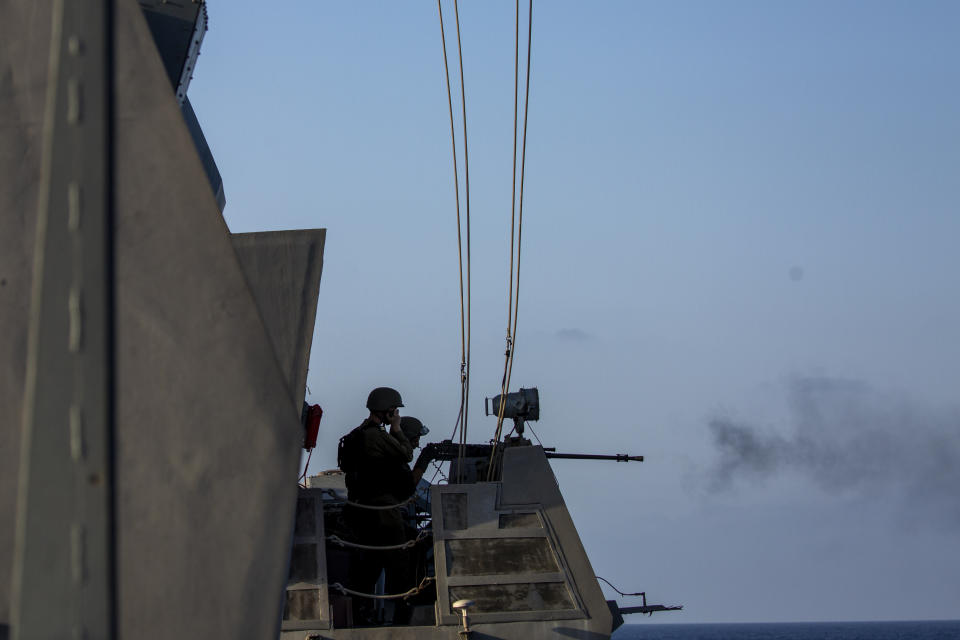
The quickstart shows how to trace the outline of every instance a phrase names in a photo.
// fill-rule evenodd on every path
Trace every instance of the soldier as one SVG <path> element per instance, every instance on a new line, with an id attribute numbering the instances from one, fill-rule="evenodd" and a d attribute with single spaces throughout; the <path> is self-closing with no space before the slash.
<path id="1" fill-rule="evenodd" d="M 355 542 L 369 547 L 396 547 L 409 541 L 402 505 L 413 493 L 415 485 L 409 463 L 412 459 L 413 447 L 401 428 L 401 420 L 398 409 L 404 406 L 399 392 L 389 387 L 379 387 L 370 392 L 366 405 L 370 413 L 367 419 L 342 439 L 339 455 L 340 468 L 346 472 L 348 499 L 355 504 L 381 507 L 399 505 L 392 509 L 372 509 L 348 505 L 345 514 Z M 385 572 L 385 593 L 392 594 L 405 592 L 413 587 L 407 550 L 398 548 L 379 550 L 360 549 L 351 562 L 350 579 L 352 589 L 365 593 L 373 593 L 381 572 Z M 372 602 L 357 598 L 355 602 L 355 623 L 361 624 L 374 622 Z M 395 622 L 406 613 L 405 607 L 398 605 Z"/>
<path id="2" fill-rule="evenodd" d="M 412 480 L 414 488 L 412 493 L 416 494 L 413 500 L 405 507 L 404 516 L 407 522 L 408 534 L 411 530 L 416 534 L 418 511 L 428 511 L 429 489 L 429 483 L 424 482 L 422 487 L 420 481 L 426 467 L 420 468 L 415 467 L 412 471 Z M 416 449 L 420 447 L 420 438 L 429 433 L 429 429 L 417 418 L 410 416 L 403 416 L 401 420 L 400 427 L 411 444 L 412 448 Z"/>
<path id="3" fill-rule="evenodd" d="M 420 438 L 429 433 L 429 429 L 417 418 L 410 416 L 403 416 L 399 426 L 410 443 L 412 448 L 416 449 L 420 447 Z M 424 488 L 420 486 L 420 480 L 423 474 L 423 469 L 414 468 L 412 471 L 413 493 L 417 494 L 415 499 L 407 505 L 406 514 L 408 525 L 413 521 L 415 530 L 416 514 L 419 507 L 425 507 Z M 425 483 L 426 491 L 429 492 L 429 483 Z"/>
<path id="4" fill-rule="evenodd" d="M 414 468 L 412 472 L 412 479 L 416 486 L 413 499 L 404 507 L 403 512 L 408 538 L 413 539 L 418 538 L 419 514 L 429 512 L 429 498 L 430 482 L 420 480 L 424 469 Z M 428 536 L 411 549 L 407 550 L 408 573 L 415 583 L 419 583 L 428 573 L 428 567 L 431 563 L 428 553 L 432 550 L 432 538 Z M 404 415 L 401 419 L 401 428 L 414 449 L 420 448 L 420 438 L 429 433 L 429 429 L 417 418 Z M 418 605 L 433 604 L 436 600 L 436 594 L 431 584 L 426 590 L 404 601 L 406 605 Z M 407 606 L 395 610 L 394 623 L 404 623 L 409 616 Z"/>
<path id="5" fill-rule="evenodd" d="M 429 429 L 418 419 L 411 416 L 403 416 L 400 420 L 400 427 L 410 443 L 413 449 L 419 448 L 421 436 L 428 435 Z"/>
<path id="6" fill-rule="evenodd" d="M 404 406 L 399 392 L 389 387 L 379 387 L 370 392 L 366 406 L 370 412 L 369 417 L 342 440 L 339 465 L 347 474 L 348 497 L 351 501 L 383 506 L 404 501 L 413 491 L 408 464 L 412 459 L 413 447 L 402 429 L 398 409 Z M 389 424 L 389 432 L 383 428 Z"/>

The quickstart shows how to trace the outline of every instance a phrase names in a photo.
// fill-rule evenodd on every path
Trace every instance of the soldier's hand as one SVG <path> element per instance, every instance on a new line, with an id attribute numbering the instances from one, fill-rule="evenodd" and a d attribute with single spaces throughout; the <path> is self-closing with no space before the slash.
<path id="1" fill-rule="evenodd" d="M 388 421 L 390 425 L 390 432 L 394 434 L 400 433 L 400 417 L 398 409 L 394 409 L 392 413 L 388 415 Z"/>

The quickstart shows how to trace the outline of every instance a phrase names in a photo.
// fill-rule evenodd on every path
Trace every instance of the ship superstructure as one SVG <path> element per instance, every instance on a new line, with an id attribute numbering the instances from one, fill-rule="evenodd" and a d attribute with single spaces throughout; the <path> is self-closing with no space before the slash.
<path id="1" fill-rule="evenodd" d="M 359 549 L 339 517 L 348 500 L 340 475 L 325 475 L 299 490 L 294 481 L 304 435 L 301 413 L 326 237 L 324 228 L 232 235 L 224 222 L 224 185 L 187 94 L 207 22 L 206 3 L 118 0 L 84 3 L 9 0 L 0 7 L 0 354 L 0 637 L 281 638 L 604 638 L 619 624 L 621 609 L 605 600 L 550 467 L 551 452 L 522 439 L 458 447 L 457 459 L 448 453 L 453 443 L 433 443 L 432 453 L 451 462 L 450 483 L 427 486 L 405 508 L 413 521 L 420 579 L 405 596 L 413 611 L 409 621 L 394 625 L 385 604 L 378 620 L 354 620 L 354 599 L 391 600 L 396 594 L 350 592 L 348 576 Z"/>

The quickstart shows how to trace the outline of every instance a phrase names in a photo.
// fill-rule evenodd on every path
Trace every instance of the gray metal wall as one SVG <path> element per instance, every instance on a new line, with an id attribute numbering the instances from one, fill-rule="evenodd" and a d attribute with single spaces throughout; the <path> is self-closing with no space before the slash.
<path id="1" fill-rule="evenodd" d="M 294 408 L 299 411 L 304 398 L 309 358 L 315 324 L 319 285 L 323 267 L 323 253 L 326 231 L 321 229 L 232 234 L 232 239 L 237 255 L 257 304 L 290 389 Z"/>
<path id="2" fill-rule="evenodd" d="M 20 450 L 20 428 L 26 358 L 27 333 L 35 236 L 35 219 L 40 176 L 41 143 L 50 41 L 50 8 L 47 2 L 0 2 L 0 626 L 10 624 L 10 587 L 13 558 L 14 520 Z"/>
<path id="3" fill-rule="evenodd" d="M 142 14 L 135 2 L 124 0 L 118 8 L 117 83 L 118 202 L 119 402 L 118 482 L 120 631 L 124 637 L 269 637 L 277 629 L 296 494 L 296 473 L 302 436 L 297 413 L 291 405 L 288 387 L 190 137 Z"/>
<path id="4" fill-rule="evenodd" d="M 135 0 L 117 0 L 116 103 L 117 434 L 116 453 L 119 635 L 140 638 L 273 637 L 278 627 L 295 502 L 297 469 L 302 433 L 287 381 L 236 253 L 140 9 Z M 10 621 L 10 586 L 24 368 L 40 166 L 41 129 L 49 47 L 50 3 L 30 0 L 0 1 L 0 341 L 0 549 L 0 629 Z"/>

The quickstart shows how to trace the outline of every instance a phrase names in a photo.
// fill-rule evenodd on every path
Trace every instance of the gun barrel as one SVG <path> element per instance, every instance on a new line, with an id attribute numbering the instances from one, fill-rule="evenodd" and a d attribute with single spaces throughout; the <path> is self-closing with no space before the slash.
<path id="1" fill-rule="evenodd" d="M 652 614 L 653 612 L 682 610 L 683 606 L 666 606 L 657 604 L 655 605 L 649 605 L 626 607 L 619 608 L 619 613 L 624 614 Z"/>
<path id="2" fill-rule="evenodd" d="M 559 453 L 548 451 L 544 452 L 548 459 L 569 459 L 592 460 L 602 460 L 621 461 L 625 462 L 630 461 L 644 461 L 644 456 L 631 456 L 627 454 L 604 455 L 594 454 Z"/>

